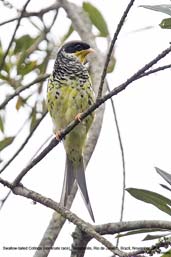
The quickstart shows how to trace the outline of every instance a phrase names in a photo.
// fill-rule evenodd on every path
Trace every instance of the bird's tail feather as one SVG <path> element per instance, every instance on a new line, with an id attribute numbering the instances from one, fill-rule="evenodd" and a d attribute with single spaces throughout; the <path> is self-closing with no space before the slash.
<path id="1" fill-rule="evenodd" d="M 67 155 L 66 157 L 66 161 L 65 170 L 63 186 L 62 191 L 60 203 L 64 206 L 66 206 L 67 199 L 71 192 L 75 179 L 74 169 L 73 164 L 69 159 Z"/>
<path id="2" fill-rule="evenodd" d="M 93 221 L 95 222 L 94 216 L 91 205 L 89 198 L 86 182 L 85 175 L 83 159 L 81 156 L 81 161 L 80 161 L 78 169 L 76 173 L 76 180 L 80 190 L 82 194 L 82 196 L 88 211 Z"/>
<path id="3" fill-rule="evenodd" d="M 94 216 L 90 202 L 88 194 L 85 176 L 83 159 L 82 156 L 77 170 L 74 170 L 74 166 L 72 162 L 70 161 L 68 157 L 66 157 L 66 162 L 64 179 L 63 186 L 60 203 L 64 206 L 66 206 L 67 199 L 71 192 L 75 179 L 80 190 L 84 201 L 88 211 L 93 221 L 95 222 Z"/>

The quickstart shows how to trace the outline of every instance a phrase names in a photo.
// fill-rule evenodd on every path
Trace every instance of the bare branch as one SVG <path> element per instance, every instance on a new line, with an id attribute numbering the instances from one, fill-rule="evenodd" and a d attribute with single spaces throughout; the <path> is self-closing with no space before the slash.
<path id="1" fill-rule="evenodd" d="M 130 11 L 131 8 L 134 3 L 135 0 L 131 0 L 128 5 L 123 14 L 115 32 L 109 48 L 109 51 L 108 51 L 104 67 L 103 72 L 101 77 L 101 81 L 99 87 L 97 98 L 98 99 L 100 99 L 102 96 L 104 82 L 107 72 L 108 65 L 110 61 L 110 60 L 116 41 L 121 29 L 122 28 L 129 11 Z"/>
<path id="2" fill-rule="evenodd" d="M 0 183 L 5 186 L 6 186 L 12 190 L 14 194 L 22 196 L 30 199 L 56 211 L 62 215 L 66 219 L 67 219 L 78 227 L 82 231 L 87 234 L 87 237 L 94 238 L 105 246 L 112 252 L 117 255 L 121 257 L 127 257 L 133 255 L 133 253 L 125 253 L 119 250 L 115 247 L 107 240 L 103 237 L 101 235 L 109 234 L 113 235 L 117 233 L 122 232 L 130 231 L 140 229 L 151 229 L 153 228 L 167 230 L 171 230 L 171 221 L 155 220 L 146 220 L 132 221 L 122 222 L 110 223 L 99 225 L 93 226 L 85 222 L 76 215 L 69 210 L 65 208 L 51 199 L 45 197 L 33 191 L 28 189 L 22 185 L 19 185 L 15 187 L 10 183 L 4 179 L 0 178 Z"/>
<path id="3" fill-rule="evenodd" d="M 61 214 L 64 218 L 69 220 L 71 222 L 77 226 L 84 232 L 102 244 L 113 253 L 118 255 L 122 257 L 127 256 L 125 253 L 117 249 L 106 239 L 96 232 L 93 228 L 93 226 L 85 222 L 80 218 L 69 210 L 65 208 L 51 199 L 43 196 L 39 194 L 38 193 L 28 189 L 22 185 L 19 185 L 15 187 L 10 183 L 0 178 L 0 183 L 10 188 L 14 194 L 19 195 L 32 200 L 41 204 L 56 211 Z"/>
<path id="4" fill-rule="evenodd" d="M 160 230 L 167 231 L 171 229 L 171 223 L 170 221 L 158 220 L 139 220 L 135 221 L 128 221 L 122 222 L 110 223 L 98 225 L 93 226 L 96 232 L 97 232 L 101 235 L 113 235 L 118 234 L 122 232 L 137 231 L 135 230 L 145 229 L 151 231 L 152 229 L 156 229 Z M 84 252 L 88 243 L 89 243 L 92 238 L 88 235 L 78 229 L 73 233 L 77 233 L 72 236 L 76 238 L 76 245 L 83 246 L 83 247 L 82 251 L 78 252 L 77 257 L 82 257 L 84 256 Z M 146 252 L 144 251 L 143 247 L 141 251 L 127 252 L 128 256 L 135 256 Z M 74 254 L 74 249 L 73 252 Z"/>
<path id="5" fill-rule="evenodd" d="M 111 102 L 114 118 L 116 126 L 117 132 L 119 143 L 121 153 L 122 163 L 122 174 L 123 178 L 121 179 L 123 179 L 122 186 L 122 199 L 121 203 L 120 220 L 118 221 L 122 222 L 123 218 L 124 208 L 125 200 L 125 196 L 126 180 L 126 175 L 125 162 L 125 158 L 123 145 L 120 131 L 117 115 L 115 106 L 113 98 L 111 98 Z M 119 237 L 117 238 L 116 247 L 118 247 L 119 243 Z M 110 92 L 111 91 L 107 82 L 108 91 Z"/>
<path id="6" fill-rule="evenodd" d="M 56 10 L 60 7 L 59 4 L 60 3 L 56 3 L 52 5 L 37 12 L 28 12 L 24 11 L 22 15 L 21 19 L 24 18 L 30 17 L 34 16 L 39 17 L 43 16 L 44 14 L 50 11 Z M 18 21 L 20 18 L 21 17 L 17 17 L 10 19 L 1 23 L 0 22 L 0 26 L 7 24 L 14 21 Z"/>
<path id="7" fill-rule="evenodd" d="M 11 100 L 16 96 L 17 96 L 23 91 L 29 88 L 35 84 L 45 80 L 49 77 L 49 74 L 45 74 L 40 76 L 30 83 L 24 86 L 21 86 L 15 90 L 15 92 L 6 98 L 0 105 L 0 110 L 4 108 L 9 102 Z"/>
<path id="8" fill-rule="evenodd" d="M 154 73 L 156 73 L 160 71 L 167 70 L 165 69 L 170 69 L 171 68 L 171 64 L 167 65 L 166 65 L 158 67 L 154 69 L 152 69 L 143 73 L 140 77 L 142 78 L 143 77 L 150 75 Z"/>
<path id="9" fill-rule="evenodd" d="M 16 178 L 13 183 L 13 186 L 15 186 L 19 184 L 22 179 L 27 173 L 31 168 L 32 168 L 47 155 L 58 143 L 59 145 L 59 141 L 54 138 L 53 138 L 48 146 L 49 147 L 47 147 L 34 159 L 22 170 Z"/>
<path id="10" fill-rule="evenodd" d="M 4 55 L 0 64 L 0 71 L 1 71 L 4 65 L 6 57 L 7 57 L 9 51 L 15 37 L 17 31 L 20 25 L 21 20 L 23 16 L 23 14 L 25 11 L 28 5 L 31 0 L 27 0 L 27 1 L 23 7 L 22 12 L 21 10 L 21 14 L 19 18 L 15 29 L 9 44 L 7 49 Z"/>
<path id="11" fill-rule="evenodd" d="M 71 253 L 70 257 L 83 257 L 85 253 L 87 245 L 91 239 L 90 236 L 83 232 L 82 232 L 77 226 L 75 230 L 72 234 L 73 240 L 71 251 Z"/>
<path id="12" fill-rule="evenodd" d="M 1 210 L 9 196 L 11 192 L 11 190 L 10 190 L 3 199 L 0 200 L 0 210 Z"/>
<path id="13" fill-rule="evenodd" d="M 156 229 L 171 230 L 171 222 L 169 221 L 160 220 L 156 220 L 152 219 L 154 220 L 145 220 L 129 221 L 119 222 L 102 224 L 100 225 L 95 225 L 94 227 L 96 231 L 102 235 L 109 234 L 113 235 L 116 234 L 123 232 L 127 232 L 142 229 Z"/>

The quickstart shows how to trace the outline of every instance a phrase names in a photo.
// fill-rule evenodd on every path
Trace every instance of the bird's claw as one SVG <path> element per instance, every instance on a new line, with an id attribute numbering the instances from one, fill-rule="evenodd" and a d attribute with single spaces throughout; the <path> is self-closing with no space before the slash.
<path id="1" fill-rule="evenodd" d="M 58 141 L 61 141 L 61 131 L 60 130 L 56 132 L 55 135 L 55 136 Z"/>
<path id="2" fill-rule="evenodd" d="M 77 121 L 81 122 L 81 119 L 82 113 L 79 113 L 75 116 L 75 120 L 79 120 Z"/>

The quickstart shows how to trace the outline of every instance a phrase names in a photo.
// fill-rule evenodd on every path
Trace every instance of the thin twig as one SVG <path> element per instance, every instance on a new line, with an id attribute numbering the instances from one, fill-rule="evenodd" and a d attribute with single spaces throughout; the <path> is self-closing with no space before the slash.
<path id="1" fill-rule="evenodd" d="M 128 85 L 139 78 L 144 72 L 150 68 L 160 60 L 165 57 L 165 56 L 171 52 L 171 45 L 170 47 L 161 52 L 159 55 L 139 70 L 123 83 L 117 87 L 112 90 L 112 91 L 96 101 L 93 105 L 84 112 L 83 112 L 81 116 L 81 120 L 85 119 L 86 117 L 94 111 L 105 102 L 111 98 L 112 96 L 116 95 L 127 88 Z M 50 143 L 34 160 L 21 171 L 14 181 L 14 185 L 17 185 L 30 169 L 32 168 L 46 156 L 55 146 L 59 144 L 59 141 L 56 138 L 52 139 Z M 74 120 L 63 130 L 61 132 L 61 140 L 75 127 L 79 124 L 79 120 Z"/>
<path id="2" fill-rule="evenodd" d="M 113 99 L 114 98 L 110 98 L 114 117 L 117 132 L 119 143 L 121 153 L 122 161 L 122 175 L 123 179 L 122 184 L 122 195 L 121 206 L 120 217 L 119 221 L 122 222 L 123 218 L 124 208 L 125 200 L 125 196 L 126 180 L 126 175 L 125 162 L 125 158 L 123 145 L 120 130 L 118 120 L 116 112 L 115 105 Z M 118 237 L 117 236 L 116 247 L 118 247 L 120 238 Z M 107 87 L 109 92 L 111 91 L 107 82 Z"/>
<path id="3" fill-rule="evenodd" d="M 25 11 L 28 5 L 31 0 L 27 0 L 27 1 L 23 7 L 23 8 L 22 10 L 19 18 L 15 29 L 9 44 L 7 49 L 5 53 L 2 58 L 2 60 L 0 64 L 0 71 L 1 71 L 4 65 L 6 57 L 7 57 L 8 53 L 13 42 L 17 31 L 20 25 L 21 20 L 23 16 L 23 14 Z"/>
<path id="4" fill-rule="evenodd" d="M 43 120 L 47 113 L 47 110 L 37 122 L 33 129 L 32 130 L 26 138 L 19 148 L 14 154 L 6 163 L 0 171 L 0 175 L 10 164 L 19 154 L 23 149 L 30 139 L 35 131 L 37 129 L 41 122 Z"/>
<path id="5" fill-rule="evenodd" d="M 37 150 L 31 158 L 29 162 L 30 163 L 38 154 L 42 149 L 50 140 L 53 136 L 54 135 L 50 135 L 43 143 Z"/>
<path id="6" fill-rule="evenodd" d="M 167 249 L 170 245 L 171 247 L 171 241 L 167 237 L 162 240 L 158 242 L 150 247 L 149 246 L 146 250 L 146 248 L 143 248 L 139 250 L 130 252 L 128 256 L 128 257 L 137 256 L 139 257 L 141 253 L 142 254 L 146 254 L 145 253 L 149 255 L 150 256 L 154 255 L 155 254 L 160 254 L 161 252 L 160 248 L 164 248 Z M 168 256 L 170 255 L 169 253 Z M 163 254 L 162 256 L 164 256 Z"/>
<path id="7" fill-rule="evenodd" d="M 152 74 L 154 73 L 158 73 L 157 72 L 165 70 L 171 68 L 171 64 L 167 65 L 166 65 L 158 67 L 154 69 L 152 69 L 148 71 L 147 71 L 140 76 L 141 78 Z"/>
<path id="8" fill-rule="evenodd" d="M 58 14 L 58 8 L 57 8 L 54 16 L 52 22 L 48 28 L 48 30 L 49 32 L 52 28 L 57 18 Z"/>
<path id="9" fill-rule="evenodd" d="M 15 18 L 13 18 L 6 21 L 0 23 L 0 26 L 2 26 L 6 24 L 10 23 L 19 19 L 19 17 Z M 24 16 L 23 17 L 24 19 Z"/>
<path id="10" fill-rule="evenodd" d="M 15 5 L 12 5 L 9 1 L 5 0 L 1 0 L 2 4 L 3 2 L 4 7 L 6 7 L 10 9 L 17 9 L 13 6 Z"/>
<path id="11" fill-rule="evenodd" d="M 56 3 L 52 5 L 37 12 L 23 12 L 23 14 L 21 18 L 25 18 L 33 16 L 40 17 L 44 14 L 50 11 L 52 11 L 58 9 L 60 7 L 59 3 Z M 7 24 L 11 22 L 19 20 L 20 17 L 16 17 L 11 19 L 10 19 L 1 23 L 0 22 L 0 26 Z"/>
<path id="12" fill-rule="evenodd" d="M 119 23 L 115 32 L 112 40 L 110 46 L 109 50 L 107 54 L 106 60 L 104 66 L 103 72 L 101 77 L 101 81 L 99 87 L 97 98 L 98 99 L 100 99 L 102 96 L 104 82 L 107 72 L 108 65 L 110 61 L 110 60 L 114 47 L 115 44 L 118 36 L 128 14 L 130 10 L 133 5 L 135 0 L 131 0 L 128 5 L 123 14 Z"/>
<path id="13" fill-rule="evenodd" d="M 32 168 L 46 156 L 57 144 L 59 144 L 60 141 L 56 140 L 56 138 L 53 138 L 47 147 L 34 159 L 23 169 L 15 179 L 13 183 L 14 186 L 18 185 L 18 184 L 21 180 L 27 173 L 31 168 Z"/>
<path id="14" fill-rule="evenodd" d="M 4 204 L 8 198 L 11 192 L 11 189 L 4 198 L 0 200 L 0 211 L 4 205 Z"/>
<path id="15" fill-rule="evenodd" d="M 35 84 L 45 80 L 49 77 L 49 74 L 45 74 L 40 76 L 30 83 L 24 86 L 21 86 L 15 90 L 15 92 L 6 98 L 0 105 L 0 110 L 4 108 L 9 102 L 11 100 L 16 96 L 18 96 L 20 93 L 29 88 Z"/>

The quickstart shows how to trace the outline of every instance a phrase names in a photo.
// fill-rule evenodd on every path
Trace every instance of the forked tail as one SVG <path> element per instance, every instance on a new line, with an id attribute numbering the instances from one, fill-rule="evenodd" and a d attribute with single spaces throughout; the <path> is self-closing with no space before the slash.
<path id="1" fill-rule="evenodd" d="M 66 163 L 64 179 L 62 193 L 60 203 L 64 206 L 66 206 L 67 198 L 70 195 L 75 179 L 80 190 L 84 201 L 88 211 L 93 221 L 95 222 L 94 216 L 90 202 L 89 198 L 88 193 L 85 176 L 84 166 L 83 162 L 83 158 L 81 157 L 79 164 L 79 165 L 76 170 L 74 170 L 74 166 L 72 161 L 69 160 L 68 155 L 66 158 Z"/>

